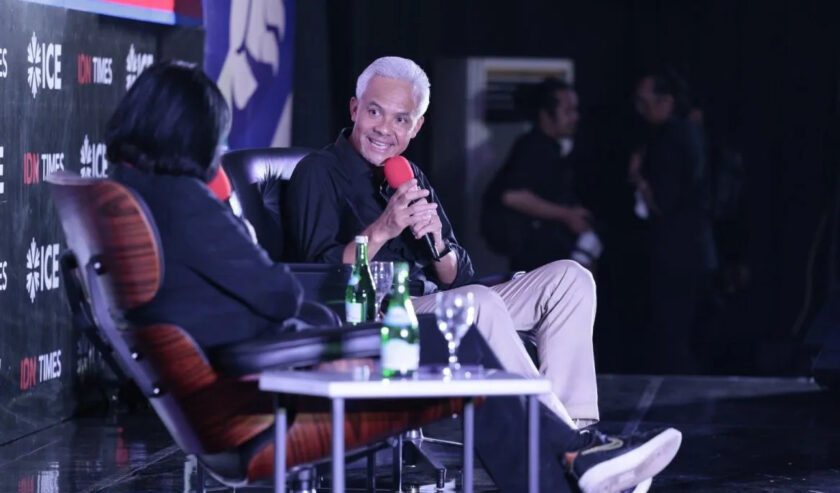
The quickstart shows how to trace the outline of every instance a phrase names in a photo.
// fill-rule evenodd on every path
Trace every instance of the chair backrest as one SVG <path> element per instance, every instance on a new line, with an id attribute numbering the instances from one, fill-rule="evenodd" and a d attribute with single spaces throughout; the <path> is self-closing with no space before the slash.
<path id="1" fill-rule="evenodd" d="M 237 150 L 226 153 L 222 159 L 223 166 L 232 183 L 245 216 L 254 227 L 259 242 L 273 260 L 278 261 L 288 260 L 284 255 L 284 241 L 282 216 L 280 212 L 283 204 L 287 183 L 299 161 L 314 150 L 297 146 L 287 148 L 261 148 Z"/>
<path id="2" fill-rule="evenodd" d="M 162 251 L 154 222 L 141 198 L 129 189 L 111 180 L 82 178 L 68 173 L 56 173 L 48 178 L 70 250 L 75 254 L 82 285 L 101 335 L 112 348 L 118 362 L 148 398 L 177 443 L 185 452 L 200 454 L 221 452 L 238 446 L 267 429 L 272 421 L 269 397 L 259 392 L 255 384 L 219 376 L 194 340 L 178 326 L 156 325 L 148 327 L 134 327 L 123 317 L 127 311 L 150 301 L 159 289 L 163 274 Z M 262 402 L 263 414 L 253 412 L 256 402 Z"/>
<path id="3" fill-rule="evenodd" d="M 77 262 L 83 266 L 91 265 L 100 274 L 108 274 L 111 282 L 104 286 L 102 294 L 108 298 L 109 302 L 121 310 L 129 310 L 147 303 L 157 293 L 163 274 L 160 246 L 156 229 L 142 202 L 123 187 L 113 181 L 84 179 L 69 173 L 57 173 L 48 180 L 52 187 L 53 196 L 67 238 L 68 246 L 74 252 Z"/>

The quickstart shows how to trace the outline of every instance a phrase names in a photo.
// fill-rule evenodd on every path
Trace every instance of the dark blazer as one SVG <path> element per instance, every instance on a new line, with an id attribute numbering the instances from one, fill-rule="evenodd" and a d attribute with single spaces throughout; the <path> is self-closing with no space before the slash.
<path id="1" fill-rule="evenodd" d="M 651 223 L 649 252 L 654 269 L 661 269 L 669 275 L 679 272 L 692 274 L 703 273 L 715 268 L 716 260 L 711 225 L 709 176 L 705 153 L 705 143 L 701 130 L 687 119 L 674 117 L 654 130 L 648 143 L 642 172 L 652 188 L 654 200 L 661 213 L 653 216 Z"/>
<path id="2" fill-rule="evenodd" d="M 111 167 L 111 178 L 136 191 L 146 203 L 156 223 L 161 242 L 164 268 L 162 284 L 156 296 L 146 305 L 127 314 L 128 320 L 143 324 L 165 322 L 177 324 L 185 330 L 205 349 L 262 335 L 299 312 L 303 293 L 301 286 L 285 265 L 273 263 L 262 249 L 253 243 L 244 226 L 223 203 L 218 200 L 201 180 L 193 177 L 149 174 L 127 166 L 117 165 Z"/>

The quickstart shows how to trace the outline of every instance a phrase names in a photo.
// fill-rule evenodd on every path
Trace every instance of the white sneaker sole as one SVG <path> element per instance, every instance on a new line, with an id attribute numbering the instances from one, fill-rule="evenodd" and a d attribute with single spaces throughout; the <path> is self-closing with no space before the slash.
<path id="1" fill-rule="evenodd" d="M 631 451 L 596 465 L 585 472 L 578 482 L 579 487 L 583 493 L 616 493 L 636 486 L 659 473 L 672 461 L 680 447 L 682 435 L 677 429 L 668 428 L 642 445 Z"/>
<path id="2" fill-rule="evenodd" d="M 632 493 L 647 493 L 649 490 L 652 484 L 652 478 L 648 478 L 648 479 L 640 483 L 633 489 Z"/>

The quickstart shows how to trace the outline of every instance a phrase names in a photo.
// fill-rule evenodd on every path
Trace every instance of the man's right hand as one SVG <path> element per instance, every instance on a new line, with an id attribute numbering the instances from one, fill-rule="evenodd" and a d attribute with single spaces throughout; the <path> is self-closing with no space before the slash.
<path id="1" fill-rule="evenodd" d="M 583 207 L 576 206 L 574 207 L 567 207 L 563 215 L 562 220 L 574 233 L 579 234 L 591 230 L 592 228 L 589 221 L 591 217 L 591 213 Z"/>
<path id="2" fill-rule="evenodd" d="M 437 203 L 430 203 L 425 199 L 429 194 L 428 190 L 417 188 L 417 179 L 412 179 L 401 185 L 390 199 L 385 209 L 378 219 L 368 228 L 372 241 L 381 244 L 399 235 L 405 228 L 430 214 L 434 214 L 437 207 Z M 423 198 L 412 205 L 410 205 L 412 201 Z"/>

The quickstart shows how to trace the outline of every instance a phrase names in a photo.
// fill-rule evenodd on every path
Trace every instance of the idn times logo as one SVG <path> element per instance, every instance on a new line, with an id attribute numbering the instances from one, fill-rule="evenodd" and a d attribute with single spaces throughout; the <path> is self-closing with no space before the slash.
<path id="1" fill-rule="evenodd" d="M 60 378 L 62 373 L 61 351 L 60 349 L 36 356 L 26 357 L 21 360 L 20 367 L 20 390 L 27 390 L 40 383 Z"/>

